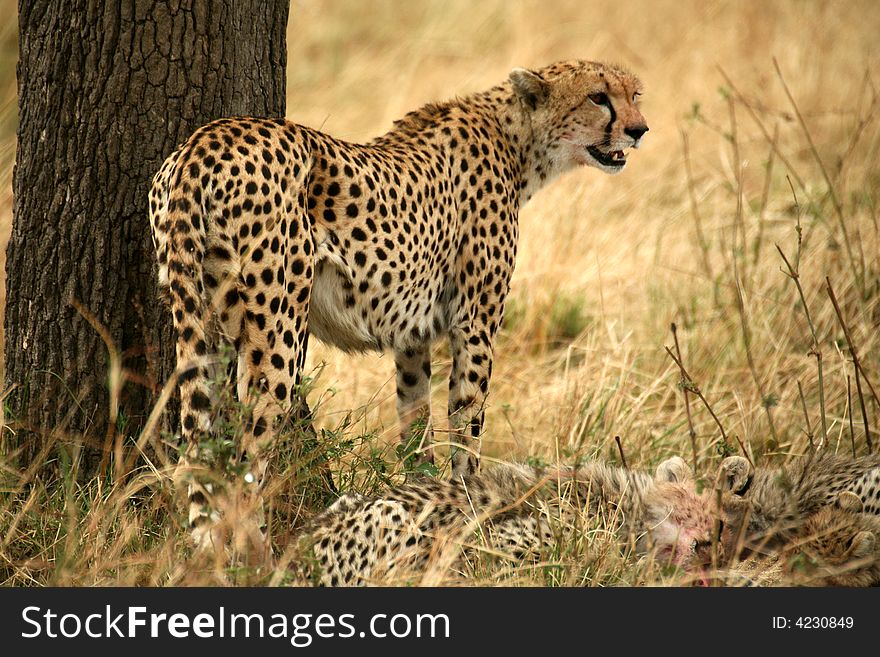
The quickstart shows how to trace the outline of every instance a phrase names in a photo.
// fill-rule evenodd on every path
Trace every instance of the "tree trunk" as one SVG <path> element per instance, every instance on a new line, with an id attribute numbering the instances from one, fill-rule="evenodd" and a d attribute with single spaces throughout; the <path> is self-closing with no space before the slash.
<path id="1" fill-rule="evenodd" d="M 92 474 L 105 446 L 113 396 L 120 402 L 117 422 L 124 436 L 135 436 L 175 363 L 170 314 L 158 300 L 155 262 L 147 215 L 147 195 L 151 178 L 167 155 L 197 127 L 217 117 L 232 115 L 284 116 L 285 107 L 286 30 L 289 0 L 189 0 L 114 2 L 110 0 L 19 0 L 19 120 L 12 231 L 7 253 L 6 360 L 5 387 L 16 386 L 6 402 L 8 422 L 18 428 L 5 449 L 21 449 L 19 465 L 30 465 L 50 437 L 67 444 L 86 443 L 83 473 Z M 118 395 L 111 394 L 110 351 L 95 326 L 103 327 L 122 360 L 123 384 Z"/>

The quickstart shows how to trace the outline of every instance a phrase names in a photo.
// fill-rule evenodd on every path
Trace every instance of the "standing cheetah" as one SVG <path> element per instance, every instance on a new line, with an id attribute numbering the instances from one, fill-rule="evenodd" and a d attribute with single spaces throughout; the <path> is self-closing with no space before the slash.
<path id="1" fill-rule="evenodd" d="M 374 499 L 347 494 L 314 519 L 297 541 L 297 555 L 307 577 L 317 584 L 332 586 L 418 581 L 432 568 L 445 570 L 458 563 L 462 554 L 477 546 L 508 558 L 521 559 L 555 547 L 560 534 L 583 529 L 582 509 L 594 518 L 600 517 L 642 555 L 652 551 L 656 559 L 694 571 L 710 562 L 711 537 L 716 525 L 709 495 L 698 495 L 688 466 L 677 456 L 660 465 L 655 476 L 591 462 L 577 468 L 545 469 L 509 464 L 498 465 L 478 474 L 450 481 L 430 480 L 397 487 Z M 576 489 L 562 492 L 564 482 L 576 482 Z"/>
<path id="2" fill-rule="evenodd" d="M 237 355 L 237 396 L 253 412 L 237 455 L 255 494 L 259 494 L 278 421 L 292 414 L 308 417 L 299 387 L 309 333 L 348 352 L 390 349 L 394 352 L 402 439 L 409 442 L 412 427 L 427 427 L 418 438 L 425 458 L 430 458 L 430 346 L 441 335 L 449 339 L 452 357 L 449 397 L 450 423 L 461 446 L 453 452 L 454 476 L 475 472 L 496 339 L 515 262 L 520 208 L 543 186 L 563 172 L 583 164 L 614 174 L 626 166 L 625 149 L 638 147 L 648 128 L 638 106 L 641 85 L 633 75 L 613 65 L 569 60 L 537 70 L 514 69 L 506 81 L 482 93 L 423 107 L 398 120 L 388 133 L 366 144 L 350 143 L 280 119 L 226 118 L 200 128 L 168 158 L 154 178 L 149 200 L 152 235 L 158 258 L 160 285 L 166 288 L 177 336 L 177 374 L 180 388 L 182 437 L 186 446 L 181 472 L 213 461 L 207 442 L 217 392 L 210 384 L 210 367 L 221 344 L 232 345 Z M 222 484 L 196 478 L 190 485 L 190 526 L 197 545 L 213 545 Z"/>

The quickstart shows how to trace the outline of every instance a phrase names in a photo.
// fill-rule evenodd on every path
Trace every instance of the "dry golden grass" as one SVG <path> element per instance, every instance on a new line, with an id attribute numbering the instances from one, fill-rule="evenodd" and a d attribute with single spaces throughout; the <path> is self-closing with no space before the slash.
<path id="1" fill-rule="evenodd" d="M 574 171 L 536 196 L 521 214 L 521 243 L 506 323 L 498 346 L 482 451 L 496 458 L 553 458 L 584 454 L 617 459 L 614 436 L 620 436 L 630 465 L 648 466 L 676 453 L 696 462 L 701 475 L 714 468 L 719 455 L 743 444 L 755 460 L 798 453 L 821 441 L 823 408 L 829 449 L 865 450 L 865 429 L 846 341 L 824 285 L 829 277 L 870 381 L 879 390 L 880 242 L 876 205 L 880 181 L 876 29 L 880 7 L 876 2 L 798 3 L 667 1 L 604 3 L 579 0 L 368 2 L 301 0 L 292 3 L 289 33 L 288 118 L 348 139 L 365 140 L 387 129 L 393 119 L 424 102 L 480 90 L 501 81 L 510 69 L 574 57 L 621 62 L 641 76 L 646 88 L 642 109 L 652 129 L 622 175 L 611 178 L 591 169 Z M 147 481 L 141 507 L 126 505 L 128 490 L 109 495 L 95 481 L 88 491 L 35 492 L 34 503 L 23 511 L 27 496 L 5 501 L 0 526 L 0 570 L 8 583 L 176 583 L 197 581 L 176 562 L 183 544 L 177 529 L 154 520 L 170 496 Z M 313 342 L 309 360 L 318 375 L 312 395 L 319 426 L 364 436 L 361 457 L 395 441 L 393 359 L 386 355 L 346 356 Z M 9 234 L 12 104 L 6 54 L 0 82 L 3 140 L 0 144 L 0 229 Z M 693 453 L 679 370 L 666 351 L 674 321 L 686 369 L 711 405 L 727 435 L 726 446 L 712 416 L 692 394 L 690 400 L 697 453 Z M 440 344 L 435 350 L 434 425 L 443 441 L 449 359 Z M 822 355 L 824 406 L 806 314 L 776 244 L 796 268 Z M 880 405 L 861 381 L 874 444 L 880 444 Z M 625 568 L 618 564 L 588 582 L 655 582 L 659 573 L 614 580 Z M 347 485 L 370 487 L 377 483 L 364 474 Z M 81 501 L 80 515 L 71 510 L 71 498 Z M 848 376 L 852 391 L 852 414 L 847 399 Z"/>
<path id="2" fill-rule="evenodd" d="M 727 431 L 761 448 L 769 434 L 766 417 L 746 357 L 735 289 L 739 279 L 757 373 L 765 393 L 778 399 L 772 411 L 782 443 L 805 439 L 796 383 L 799 379 L 810 402 L 817 390 L 807 325 L 774 243 L 795 257 L 797 213 L 785 174 L 804 181 L 795 185 L 805 242 L 800 264 L 804 288 L 824 349 L 829 431 L 836 442 L 847 429 L 844 416 L 846 353 L 834 348 L 841 335 L 822 284 L 828 274 L 857 332 L 862 353 L 872 355 L 878 235 L 874 210 L 878 138 L 875 83 L 867 76 L 879 59 L 870 49 L 869 16 L 880 16 L 873 3 L 774 5 L 762 3 L 647 3 L 640 7 L 576 2 L 468 2 L 380 3 L 357 9 L 344 2 L 295 5 L 308 30 L 291 32 L 288 117 L 350 139 L 365 139 L 386 129 L 394 117 L 430 99 L 477 90 L 497 82 L 514 65 L 537 65 L 570 55 L 623 62 L 639 74 L 647 88 L 643 107 L 652 130 L 622 175 L 610 178 L 592 170 L 575 171 L 540 193 L 521 214 L 522 240 L 506 329 L 498 349 L 484 449 L 494 455 L 549 453 L 584 440 L 608 452 L 617 433 L 636 463 L 690 450 L 677 372 L 662 346 L 672 344 L 669 325 L 676 321 L 687 368 L 711 400 Z M 338 391 L 322 404 L 321 423 L 332 426 L 334 415 L 365 406 L 367 426 L 395 438 L 393 363 L 388 356 L 348 357 L 316 345 L 309 360 L 326 364 L 317 386 Z M 867 298 L 858 298 L 839 225 L 821 173 L 774 68 L 775 56 L 833 182 L 856 257 L 866 259 Z M 681 136 L 687 135 L 695 195 L 712 276 L 707 275 L 688 191 Z M 709 415 L 694 407 L 701 458 L 712 454 L 717 432 Z M 729 101 L 731 88 L 721 70 L 743 96 L 734 103 L 743 210 L 737 217 L 737 178 Z M 774 155 L 766 203 L 762 203 L 771 145 L 749 113 L 752 108 L 794 171 Z M 434 400 L 436 425 L 444 423 L 447 361 L 441 359 Z M 559 336 L 577 334 L 564 348 L 552 348 Z M 731 263 L 736 252 L 738 279 Z"/>

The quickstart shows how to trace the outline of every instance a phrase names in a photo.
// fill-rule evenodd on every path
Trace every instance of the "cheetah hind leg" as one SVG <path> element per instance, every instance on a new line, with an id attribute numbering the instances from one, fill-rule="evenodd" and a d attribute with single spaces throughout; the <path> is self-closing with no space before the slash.
<path id="1" fill-rule="evenodd" d="M 322 511 L 338 499 L 339 493 L 332 476 L 326 442 L 321 440 L 313 425 L 312 414 L 303 395 L 279 425 L 277 433 L 278 440 L 273 455 L 269 459 L 268 488 L 265 493 L 267 503 L 267 534 L 283 545 L 285 537 L 296 531 L 311 514 L 302 511 Z"/>
<path id="2" fill-rule="evenodd" d="M 321 510 L 337 499 L 339 492 L 333 480 L 329 459 L 316 430 L 313 423 L 313 414 L 303 393 L 297 403 L 297 408 L 288 422 L 286 429 L 292 431 L 300 442 L 299 452 L 297 462 L 301 464 L 300 472 L 297 478 L 299 482 L 306 480 L 306 491 L 312 493 Z M 298 490 L 298 497 L 302 497 L 302 490 Z"/>

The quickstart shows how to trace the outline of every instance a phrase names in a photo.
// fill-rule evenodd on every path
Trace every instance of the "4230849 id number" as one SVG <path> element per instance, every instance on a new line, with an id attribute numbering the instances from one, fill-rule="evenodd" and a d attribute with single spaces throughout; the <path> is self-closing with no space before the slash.
<path id="1" fill-rule="evenodd" d="M 772 622 L 773 629 L 852 629 L 854 626 L 854 619 L 850 616 L 799 616 L 795 618 L 791 618 L 782 616 L 774 616 Z"/>

